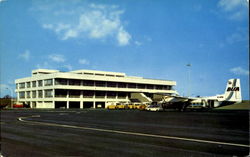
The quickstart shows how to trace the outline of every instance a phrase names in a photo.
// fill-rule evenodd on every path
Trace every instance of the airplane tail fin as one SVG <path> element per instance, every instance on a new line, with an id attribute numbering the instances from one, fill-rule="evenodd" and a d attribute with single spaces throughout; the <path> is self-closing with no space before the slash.
<path id="1" fill-rule="evenodd" d="M 225 90 L 225 94 L 224 95 L 225 101 L 238 102 L 242 102 L 241 90 L 240 83 L 240 79 L 229 79 L 227 83 L 227 86 Z"/>

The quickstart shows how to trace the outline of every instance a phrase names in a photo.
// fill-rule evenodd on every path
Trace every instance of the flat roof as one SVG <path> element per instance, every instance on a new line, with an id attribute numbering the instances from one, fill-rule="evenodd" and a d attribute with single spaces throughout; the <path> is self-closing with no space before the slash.
<path id="1" fill-rule="evenodd" d="M 115 75 L 126 76 L 126 74 L 125 73 L 117 72 L 112 72 L 104 71 L 90 70 L 81 69 L 81 70 L 68 71 L 71 73 L 82 74 L 92 74 L 99 75 L 97 74 L 108 75 Z"/>
<path id="2" fill-rule="evenodd" d="M 41 69 L 37 69 L 32 71 L 32 76 L 18 79 L 15 80 L 16 83 L 38 80 L 45 79 L 57 78 L 74 79 L 88 80 L 103 81 L 110 81 L 130 83 L 138 83 L 145 84 L 143 83 L 150 84 L 163 84 L 176 85 L 176 81 L 159 79 L 155 79 L 147 78 L 132 76 L 127 76 L 125 73 L 115 72 L 100 71 L 94 70 L 78 70 L 66 72 L 61 72 L 58 70 Z"/>

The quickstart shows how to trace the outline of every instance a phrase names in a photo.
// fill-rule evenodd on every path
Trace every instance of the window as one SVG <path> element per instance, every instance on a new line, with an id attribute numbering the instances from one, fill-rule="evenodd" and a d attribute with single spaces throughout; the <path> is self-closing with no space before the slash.
<path id="1" fill-rule="evenodd" d="M 96 98 L 104 98 L 105 96 L 105 92 L 101 91 L 97 91 L 96 94 Z"/>
<path id="2" fill-rule="evenodd" d="M 126 88 L 126 83 L 118 83 L 118 88 Z"/>
<path id="3" fill-rule="evenodd" d="M 171 86 L 165 85 L 163 87 L 164 90 L 171 90 Z"/>
<path id="4" fill-rule="evenodd" d="M 67 80 L 65 79 L 55 79 L 55 85 L 67 85 Z"/>
<path id="5" fill-rule="evenodd" d="M 117 87 L 117 83 L 115 82 L 107 82 L 107 87 Z"/>
<path id="6" fill-rule="evenodd" d="M 30 98 L 30 91 L 27 91 L 26 93 L 26 97 L 29 98 Z"/>
<path id="7" fill-rule="evenodd" d="M 27 82 L 26 85 L 27 88 L 30 88 L 30 82 Z"/>
<path id="8" fill-rule="evenodd" d="M 154 85 L 149 85 L 148 83 L 147 88 L 148 89 L 154 89 Z"/>
<path id="9" fill-rule="evenodd" d="M 115 75 L 107 74 L 106 75 L 106 76 L 113 77 L 115 77 Z"/>
<path id="10" fill-rule="evenodd" d="M 75 85 L 80 86 L 81 82 L 80 80 L 69 80 L 69 85 Z"/>
<path id="11" fill-rule="evenodd" d="M 81 93 L 79 90 L 70 90 L 69 93 L 69 97 L 72 98 L 79 98 Z"/>
<path id="12" fill-rule="evenodd" d="M 32 87 L 36 87 L 36 81 L 32 81 Z"/>
<path id="13" fill-rule="evenodd" d="M 116 75 L 116 77 L 125 77 L 122 75 Z"/>
<path id="14" fill-rule="evenodd" d="M 105 87 L 105 84 L 107 84 L 103 81 L 96 81 L 95 84 L 97 87 Z"/>
<path id="15" fill-rule="evenodd" d="M 114 92 L 107 92 L 107 98 L 115 98 L 116 97 L 116 93 Z"/>
<path id="16" fill-rule="evenodd" d="M 136 84 L 133 83 L 129 83 L 128 86 L 128 88 L 136 88 Z"/>
<path id="17" fill-rule="evenodd" d="M 19 86 L 20 90 L 21 89 L 25 88 L 25 83 L 20 83 Z"/>
<path id="18" fill-rule="evenodd" d="M 104 74 L 99 74 L 97 73 L 94 75 L 99 76 L 104 76 Z"/>
<path id="19" fill-rule="evenodd" d="M 53 80 L 51 79 L 46 79 L 48 80 L 44 80 L 44 84 L 45 86 L 49 86 L 53 85 Z"/>
<path id="20" fill-rule="evenodd" d="M 67 97 L 67 90 L 57 89 L 55 89 L 55 97 Z"/>
<path id="21" fill-rule="evenodd" d="M 85 75 L 94 75 L 94 73 L 90 73 L 84 72 Z"/>
<path id="22" fill-rule="evenodd" d="M 43 92 L 44 91 L 40 90 L 38 92 L 38 98 L 43 98 Z"/>
<path id="23" fill-rule="evenodd" d="M 119 92 L 118 94 L 118 98 L 126 98 L 127 94 L 128 93 L 123 92 Z"/>
<path id="24" fill-rule="evenodd" d="M 21 98 L 25 98 L 25 92 L 19 92 L 19 96 L 20 100 Z"/>
<path id="25" fill-rule="evenodd" d="M 38 83 L 38 87 L 44 86 L 43 85 L 43 80 L 39 80 Z"/>
<path id="26" fill-rule="evenodd" d="M 32 98 L 36 98 L 36 91 L 32 91 Z"/>
<path id="27" fill-rule="evenodd" d="M 145 89 L 145 84 L 139 84 L 138 83 L 137 88 L 141 89 Z"/>
<path id="28" fill-rule="evenodd" d="M 84 86 L 94 86 L 94 81 L 86 80 L 84 80 L 83 83 Z"/>
<path id="29" fill-rule="evenodd" d="M 44 91 L 45 93 L 45 98 L 53 97 L 53 90 L 46 90 Z"/>
<path id="30" fill-rule="evenodd" d="M 92 98 L 94 95 L 94 91 L 83 91 L 83 97 L 88 98 Z"/>
<path id="31" fill-rule="evenodd" d="M 163 88 L 163 86 L 161 85 L 156 85 L 156 89 L 158 90 L 162 90 Z"/>
<path id="32" fill-rule="evenodd" d="M 16 89 L 18 89 L 18 84 L 16 84 Z"/>

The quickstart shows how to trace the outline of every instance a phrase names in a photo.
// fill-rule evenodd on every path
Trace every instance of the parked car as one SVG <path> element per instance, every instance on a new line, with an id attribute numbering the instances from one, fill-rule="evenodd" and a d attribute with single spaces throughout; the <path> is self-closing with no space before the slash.
<path id="1" fill-rule="evenodd" d="M 97 108 L 102 108 L 102 106 L 103 105 L 99 104 L 98 103 Z"/>
<path id="2" fill-rule="evenodd" d="M 150 111 L 163 111 L 163 109 L 161 105 L 150 105 L 146 107 L 145 110 Z"/>

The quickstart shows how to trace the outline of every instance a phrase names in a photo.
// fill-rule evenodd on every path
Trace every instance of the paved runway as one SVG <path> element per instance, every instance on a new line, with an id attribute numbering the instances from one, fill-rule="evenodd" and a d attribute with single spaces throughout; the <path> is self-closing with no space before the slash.
<path id="1" fill-rule="evenodd" d="M 140 111 L 118 110 L 111 111 L 107 110 L 3 110 L 1 113 L 1 151 L 4 156 L 100 156 L 158 156 L 245 156 L 249 154 L 249 113 L 245 111 L 217 112 L 150 112 Z"/>

